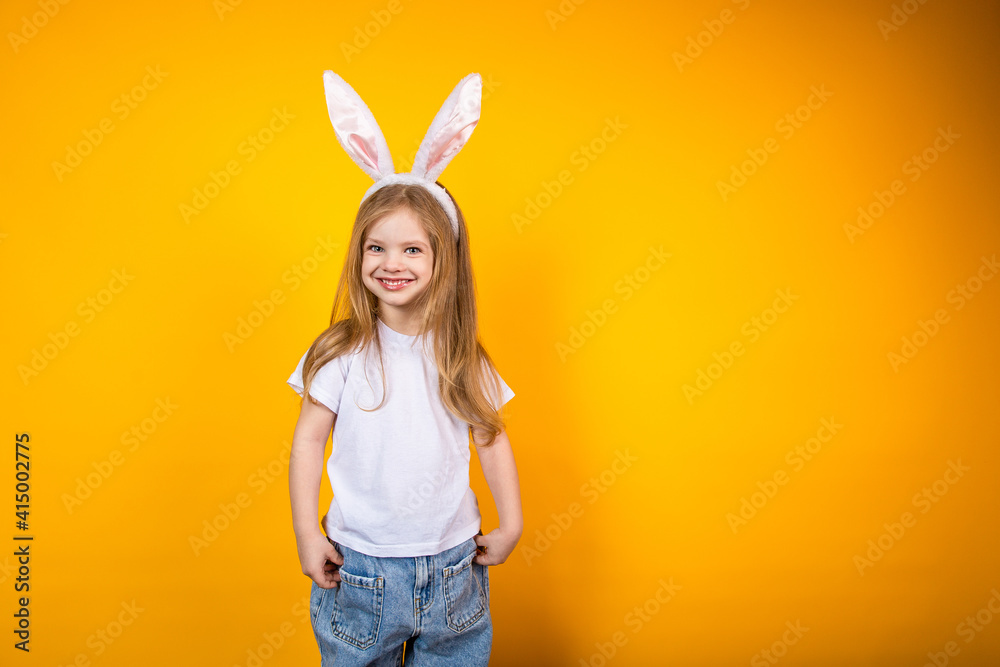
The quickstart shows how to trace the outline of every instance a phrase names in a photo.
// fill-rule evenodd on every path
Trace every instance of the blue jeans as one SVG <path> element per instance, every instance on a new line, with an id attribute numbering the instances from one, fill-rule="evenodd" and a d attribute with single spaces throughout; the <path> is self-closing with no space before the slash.
<path id="1" fill-rule="evenodd" d="M 471 562 L 478 548 L 471 538 L 460 545 L 431 556 L 409 557 L 373 557 L 332 542 L 345 561 L 340 568 L 341 581 L 337 588 L 323 589 L 313 581 L 310 598 L 311 621 L 321 654 L 321 667 L 350 666 L 397 667 L 403 664 L 404 650 L 406 667 L 462 666 L 488 665 L 492 644 L 492 623 L 489 606 L 489 586 L 488 567 Z"/>

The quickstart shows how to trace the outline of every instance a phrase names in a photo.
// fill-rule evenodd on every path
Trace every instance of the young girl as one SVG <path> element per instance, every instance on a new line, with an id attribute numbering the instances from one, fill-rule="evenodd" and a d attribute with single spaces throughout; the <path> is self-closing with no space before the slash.
<path id="1" fill-rule="evenodd" d="M 367 106 L 341 78 L 329 71 L 324 73 L 329 114 L 342 147 L 376 182 L 365 195 L 355 220 L 329 327 L 312 343 L 287 382 L 304 398 L 293 438 L 289 475 L 293 522 L 302 572 L 311 578 L 311 619 L 324 665 L 400 665 L 405 653 L 406 665 L 487 665 L 492 645 L 488 566 L 504 563 L 520 538 L 522 523 L 518 477 L 511 446 L 504 429 L 503 406 L 514 396 L 478 339 L 476 302 L 467 228 L 459 207 L 436 178 L 462 147 L 478 121 L 482 81 L 475 73 L 462 79 L 429 127 L 410 174 L 395 174 L 385 141 Z M 483 472 L 497 507 L 500 527 L 483 536 L 477 500 L 469 485 L 470 431 Z M 325 444 L 332 431 L 332 452 L 326 466 L 334 497 L 319 527 L 317 509 Z"/>

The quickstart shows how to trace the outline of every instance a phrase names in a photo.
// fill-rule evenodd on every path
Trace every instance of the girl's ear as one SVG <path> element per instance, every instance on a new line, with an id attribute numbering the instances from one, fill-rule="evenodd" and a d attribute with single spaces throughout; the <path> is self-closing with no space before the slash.
<path id="1" fill-rule="evenodd" d="M 445 101 L 432 122 L 419 148 L 415 158 L 412 173 L 435 182 L 444 169 L 467 142 L 480 118 L 482 81 L 480 74 L 474 73 L 466 76 L 459 82 Z"/>
<path id="2" fill-rule="evenodd" d="M 379 180 L 383 177 L 395 173 L 390 152 L 386 141 L 371 112 L 357 93 L 338 74 L 326 69 L 323 76 L 329 115 L 339 142 L 354 162 L 374 180 Z"/>

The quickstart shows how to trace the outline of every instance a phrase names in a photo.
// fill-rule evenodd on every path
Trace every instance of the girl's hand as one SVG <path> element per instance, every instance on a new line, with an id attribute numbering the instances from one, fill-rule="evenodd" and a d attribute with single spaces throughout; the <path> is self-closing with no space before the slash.
<path id="1" fill-rule="evenodd" d="M 521 530 L 514 531 L 509 529 L 498 528 L 485 535 L 477 535 L 473 538 L 479 548 L 477 554 L 473 559 L 475 563 L 482 565 L 498 565 L 504 563 L 516 545 L 521 535 Z"/>
<path id="2" fill-rule="evenodd" d="M 306 537 L 299 537 L 297 541 L 298 555 L 303 573 L 314 581 L 319 586 L 326 589 L 335 588 L 341 580 L 339 569 L 343 562 L 343 557 L 325 535 L 318 531 Z"/>

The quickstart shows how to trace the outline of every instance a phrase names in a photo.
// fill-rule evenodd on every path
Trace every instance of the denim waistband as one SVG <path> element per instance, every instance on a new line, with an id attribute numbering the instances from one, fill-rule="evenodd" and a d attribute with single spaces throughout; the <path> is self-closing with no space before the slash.
<path id="1" fill-rule="evenodd" d="M 436 554 L 419 556 L 399 557 L 386 557 L 369 555 L 355 550 L 333 540 L 328 537 L 328 541 L 330 541 L 346 560 L 349 556 L 354 563 L 359 563 L 382 561 L 405 561 L 415 559 L 428 559 L 431 564 L 439 562 L 448 564 L 456 560 L 460 560 L 468 555 L 476 552 L 478 547 L 473 537 L 457 545 Z"/>

